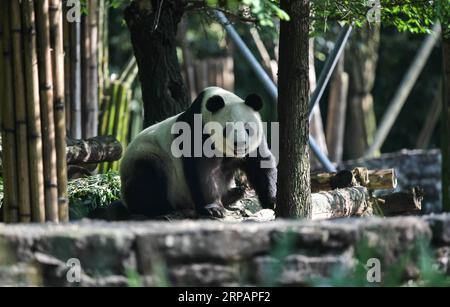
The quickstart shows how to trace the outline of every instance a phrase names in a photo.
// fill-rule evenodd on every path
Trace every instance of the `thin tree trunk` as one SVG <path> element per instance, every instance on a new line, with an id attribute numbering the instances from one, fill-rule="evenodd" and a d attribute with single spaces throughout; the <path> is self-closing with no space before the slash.
<path id="1" fill-rule="evenodd" d="M 159 15 L 157 1 L 134 0 L 125 11 L 125 19 L 130 31 L 132 44 L 139 68 L 139 77 L 141 82 L 144 107 L 144 123 L 145 127 L 185 110 L 189 104 L 188 93 L 181 76 L 176 50 L 176 31 L 185 9 L 184 3 L 176 0 L 165 0 Z"/>
<path id="2" fill-rule="evenodd" d="M 23 51 L 22 40 L 21 15 L 20 0 L 12 0 L 11 15 L 12 21 L 11 25 L 12 29 L 13 57 L 14 84 L 16 113 L 15 111 L 16 131 L 17 153 L 18 198 L 19 210 L 19 216 L 20 222 L 26 223 L 31 221 L 30 190 L 30 178 L 28 156 L 28 131 L 26 105 L 25 92 L 25 83 L 23 71 L 23 62 L 22 55 Z"/>
<path id="3" fill-rule="evenodd" d="M 44 168 L 46 220 L 48 221 L 57 222 L 59 218 L 58 211 L 57 168 L 57 158 L 55 144 L 54 108 L 53 93 L 53 86 L 52 67 L 49 32 L 50 25 L 49 22 L 49 9 L 48 0 L 39 0 L 35 2 L 37 7 L 36 13 L 37 21 L 38 45 L 38 58 L 40 87 L 41 113 L 43 140 Z"/>
<path id="4" fill-rule="evenodd" d="M 347 103 L 348 81 L 348 75 L 344 70 L 344 54 L 342 54 L 330 85 L 330 89 L 328 109 L 326 137 L 328 148 L 329 156 L 332 161 L 339 164 L 342 160 L 344 143 L 344 138 L 346 117 Z"/>
<path id="5" fill-rule="evenodd" d="M 280 30 L 279 94 L 278 107 L 278 113 L 280 125 L 280 156 L 278 168 L 277 199 L 276 213 L 278 217 L 310 218 L 312 213 L 311 204 L 310 181 L 310 169 L 308 147 L 309 126 L 308 119 L 309 85 L 309 0 L 281 0 L 281 7 L 292 19 L 287 22 L 282 20 Z"/>
<path id="6" fill-rule="evenodd" d="M 25 67 L 27 102 L 27 118 L 30 138 L 29 147 L 30 179 L 31 187 L 31 209 L 33 222 L 45 222 L 44 172 L 42 149 L 42 144 L 41 117 L 39 93 L 39 80 L 37 58 L 36 31 L 34 7 L 34 0 L 24 0 L 22 3 L 22 10 L 24 18 L 24 47 Z"/>
<path id="7" fill-rule="evenodd" d="M 10 9 L 11 1 L 2 1 L 4 10 L 1 10 L 1 17 L 0 22 L 3 30 L 2 47 L 3 51 L 1 55 L 3 58 L 4 68 L 4 96 L 0 101 L 1 107 L 0 114 L 2 117 L 2 145 L 3 151 L 2 155 L 3 161 L 4 197 L 3 201 L 4 207 L 4 221 L 7 223 L 13 223 L 18 222 L 18 198 L 17 189 L 18 185 L 16 176 L 17 172 L 16 155 L 16 145 L 15 141 L 16 133 L 14 118 L 15 116 L 13 82 L 12 60 L 11 58 L 12 54 L 11 45 Z"/>
<path id="8" fill-rule="evenodd" d="M 58 195 L 58 213 L 60 222 L 68 222 L 69 218 L 69 213 L 67 189 L 67 174 L 66 151 L 66 133 L 65 110 L 65 94 L 64 87 L 65 83 L 64 72 L 63 28 L 62 2 L 59 0 L 50 0 L 51 13 L 50 16 L 51 22 L 52 62 L 54 81 L 54 103 L 55 137 L 55 142 L 57 158 L 57 173 Z"/>
<path id="9" fill-rule="evenodd" d="M 367 25 L 362 28 L 355 31 L 346 54 L 346 70 L 349 75 L 348 110 L 345 144 L 345 154 L 349 159 L 362 157 L 369 146 L 373 141 L 376 130 L 376 122 L 373 103 L 373 98 L 371 93 L 375 79 L 375 74 L 378 58 L 378 50 L 380 38 L 380 27 L 376 25 Z"/>

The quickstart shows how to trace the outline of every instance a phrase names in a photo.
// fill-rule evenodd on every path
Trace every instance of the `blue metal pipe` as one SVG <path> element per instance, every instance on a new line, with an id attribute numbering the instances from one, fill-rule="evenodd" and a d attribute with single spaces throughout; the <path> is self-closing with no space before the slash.
<path id="1" fill-rule="evenodd" d="M 218 20 L 224 27 L 230 37 L 249 64 L 265 88 L 269 93 L 274 103 L 276 103 L 278 99 L 278 91 L 277 87 L 247 46 L 241 38 L 228 19 L 223 12 L 215 11 L 216 16 Z M 312 151 L 317 158 L 322 164 L 325 170 L 329 172 L 334 172 L 337 170 L 328 158 L 320 149 L 312 136 L 310 134 L 309 139 L 310 147 Z"/>

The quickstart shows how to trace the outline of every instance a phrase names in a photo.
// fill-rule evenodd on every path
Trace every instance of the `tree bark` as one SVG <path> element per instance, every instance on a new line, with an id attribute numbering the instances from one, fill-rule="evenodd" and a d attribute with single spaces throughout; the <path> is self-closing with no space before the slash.
<path id="1" fill-rule="evenodd" d="M 312 211 L 311 206 L 309 150 L 308 142 L 309 132 L 308 114 L 309 92 L 309 11 L 309 0 L 281 0 L 281 7 L 291 17 L 291 21 L 282 21 L 280 29 L 279 93 L 278 106 L 278 114 L 280 125 L 280 159 L 278 167 L 277 198 L 276 214 L 278 217 L 311 218 Z"/>
<path id="2" fill-rule="evenodd" d="M 131 35 L 131 39 L 139 70 L 139 76 L 141 83 L 144 108 L 144 128 L 185 110 L 189 105 L 188 93 L 182 79 L 176 51 L 176 36 L 177 26 L 180 21 L 185 9 L 185 1 L 173 0 L 165 0 L 159 13 L 160 1 L 150 0 L 134 0 L 125 11 L 125 18 Z"/>

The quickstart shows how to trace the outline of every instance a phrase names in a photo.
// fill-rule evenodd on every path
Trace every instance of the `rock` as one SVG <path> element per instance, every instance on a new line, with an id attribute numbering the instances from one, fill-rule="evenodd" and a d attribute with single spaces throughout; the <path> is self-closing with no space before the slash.
<path id="1" fill-rule="evenodd" d="M 218 286 L 238 280 L 239 280 L 239 265 L 222 265 L 207 263 L 203 263 L 201 264 L 179 265 L 172 268 L 169 273 L 170 279 L 175 285 L 182 286 L 198 285 L 199 286 Z"/>

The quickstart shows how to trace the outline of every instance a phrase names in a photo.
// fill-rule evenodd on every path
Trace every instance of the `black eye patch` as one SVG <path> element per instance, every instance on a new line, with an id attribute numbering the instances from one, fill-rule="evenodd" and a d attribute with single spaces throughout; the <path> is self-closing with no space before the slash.
<path id="1" fill-rule="evenodd" d="M 256 94 L 251 94 L 247 96 L 245 100 L 245 104 L 249 106 L 256 111 L 258 111 L 262 109 L 263 104 L 262 100 L 260 96 Z"/>
<path id="2" fill-rule="evenodd" d="M 221 109 L 225 106 L 225 102 L 222 97 L 218 95 L 214 95 L 207 100 L 206 105 L 206 109 L 211 112 L 214 113 Z"/>

